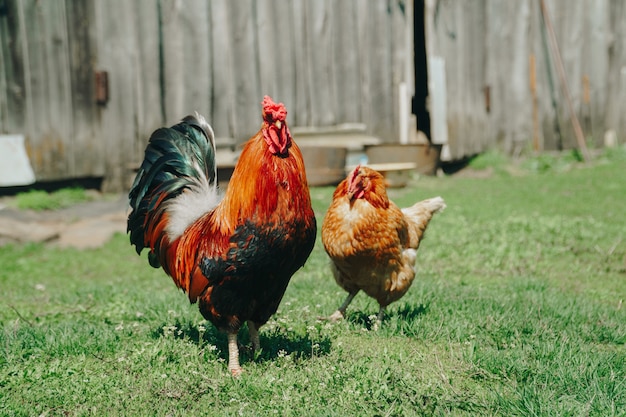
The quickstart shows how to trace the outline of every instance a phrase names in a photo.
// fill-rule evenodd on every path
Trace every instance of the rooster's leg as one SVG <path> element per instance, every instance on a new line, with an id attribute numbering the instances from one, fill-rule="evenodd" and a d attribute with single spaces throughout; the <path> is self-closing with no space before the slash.
<path id="1" fill-rule="evenodd" d="M 347 308 L 352 301 L 354 297 L 355 297 L 359 290 L 355 290 L 357 291 L 350 292 L 347 297 L 343 303 L 329 318 L 329 320 L 335 322 L 340 320 L 344 318 L 345 316 L 345 312 Z"/>
<path id="2" fill-rule="evenodd" d="M 260 349 L 260 343 L 258 331 L 258 328 L 253 321 L 249 320 L 247 322 L 250 340 L 252 344 L 252 348 L 253 352 L 255 352 Z"/>
<path id="3" fill-rule="evenodd" d="M 384 319 L 385 311 L 385 307 L 381 306 L 379 310 L 379 312 L 377 318 L 378 323 L 382 323 L 383 317 Z"/>
<path id="4" fill-rule="evenodd" d="M 228 368 L 233 376 L 239 376 L 243 371 L 239 363 L 239 351 L 237 339 L 237 332 L 233 333 L 228 333 L 227 337 L 228 339 L 228 349 L 229 353 Z"/>

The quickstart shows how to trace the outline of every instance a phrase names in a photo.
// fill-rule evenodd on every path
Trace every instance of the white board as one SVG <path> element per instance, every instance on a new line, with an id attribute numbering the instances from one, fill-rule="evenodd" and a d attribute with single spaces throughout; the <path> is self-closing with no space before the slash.
<path id="1" fill-rule="evenodd" d="M 15 186 L 28 185 L 34 183 L 36 179 L 29 159 L 25 149 L 23 135 L 0 135 L 0 186 Z"/>
<path id="2" fill-rule="evenodd" d="M 429 81 L 430 117 L 431 121 L 431 140 L 433 144 L 446 144 L 448 141 L 447 116 L 447 111 L 446 72 L 445 61 L 442 57 L 436 56 L 431 56 L 428 61 Z"/>

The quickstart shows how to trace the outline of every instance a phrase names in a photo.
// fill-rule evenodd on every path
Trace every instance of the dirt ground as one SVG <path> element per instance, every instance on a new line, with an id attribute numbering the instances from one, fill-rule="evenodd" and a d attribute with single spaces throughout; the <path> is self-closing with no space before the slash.
<path id="1" fill-rule="evenodd" d="M 97 248 L 103 245 L 117 232 L 126 234 L 126 222 L 129 211 L 127 194 L 113 195 L 105 195 L 93 190 L 92 201 L 71 206 L 60 210 L 46 211 L 20 210 L 16 208 L 14 197 L 6 196 L 0 196 L 0 247 L 9 243 L 17 243 L 40 242 L 65 248 L 70 247 L 81 249 Z M 492 169 L 479 171 L 463 166 L 451 174 L 458 176 L 481 178 L 489 177 L 494 173 Z"/>
<path id="2" fill-rule="evenodd" d="M 67 208 L 51 211 L 18 210 L 11 201 L 11 197 L 0 197 L 0 246 L 11 243 L 43 242 L 60 247 L 71 247 L 81 249 L 97 248 L 106 243 L 116 233 L 126 233 L 126 220 L 129 210 L 126 194 L 117 196 L 97 196 L 92 201 L 75 205 Z"/>

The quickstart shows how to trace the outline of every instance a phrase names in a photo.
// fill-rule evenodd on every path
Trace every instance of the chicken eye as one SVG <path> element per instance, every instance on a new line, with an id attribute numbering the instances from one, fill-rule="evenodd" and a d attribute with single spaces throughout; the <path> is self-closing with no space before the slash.
<path id="1" fill-rule="evenodd" d="M 369 188 L 371 183 L 369 178 L 367 177 L 363 177 L 362 182 L 361 181 L 363 189 L 367 189 Z"/>

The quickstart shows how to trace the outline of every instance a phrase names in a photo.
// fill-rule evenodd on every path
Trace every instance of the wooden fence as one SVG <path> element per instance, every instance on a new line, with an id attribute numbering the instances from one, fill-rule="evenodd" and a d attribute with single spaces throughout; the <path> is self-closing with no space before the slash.
<path id="1" fill-rule="evenodd" d="M 399 87 L 403 83 L 413 90 L 412 11 L 413 2 L 425 15 L 414 26 L 425 33 L 423 39 L 429 60 L 416 59 L 417 84 L 426 86 L 429 61 L 444 62 L 445 97 L 428 97 L 423 104 L 429 109 L 436 100 L 445 112 L 443 123 L 452 160 L 469 156 L 498 144 L 511 153 L 531 148 L 548 149 L 575 147 L 567 110 L 547 42 L 538 0 L 57 0 L 0 0 L 0 133 L 24 133 L 28 151 L 38 181 L 84 177 L 104 177 L 108 189 L 125 189 L 130 166 L 141 160 L 147 137 L 156 127 L 173 123 L 195 109 L 206 116 L 219 136 L 242 141 L 257 130 L 260 123 L 260 101 L 265 93 L 288 105 L 290 126 L 325 126 L 354 122 L 366 124 L 368 133 L 388 142 L 398 141 L 400 108 Z M 587 138 L 597 144 L 609 130 L 622 142 L 626 136 L 626 2 L 619 0 L 546 0 L 559 41 L 574 106 Z M 536 79 L 534 90 L 529 80 Z"/>
<path id="2" fill-rule="evenodd" d="M 474 154 L 496 144 L 513 154 L 526 150 L 565 149 L 577 147 L 565 95 L 561 87 L 554 54 L 550 50 L 546 24 L 540 8 L 541 0 L 425 0 L 426 41 L 429 56 L 438 56 L 444 59 L 446 68 L 448 141 L 453 158 Z M 606 132 L 612 132 L 622 143 L 626 141 L 626 2 L 619 0 L 546 0 L 545 4 L 557 38 L 573 106 L 587 141 L 594 146 L 601 146 Z"/>
<path id="3" fill-rule="evenodd" d="M 141 159 L 148 135 L 160 125 L 173 123 L 194 110 L 206 116 L 219 136 L 243 140 L 258 130 L 261 121 L 260 104 L 264 93 L 287 104 L 291 126 L 324 126 L 353 122 L 366 123 L 369 132 L 388 140 L 397 140 L 398 86 L 406 77 L 406 33 L 410 20 L 403 1 L 267 0 L 83 0 L 0 0 L 0 133 L 24 133 L 37 178 L 41 180 L 87 176 L 106 176 L 109 189 L 124 188 L 127 166 Z M 108 81 L 108 87 L 94 82 L 96 72 Z"/>

